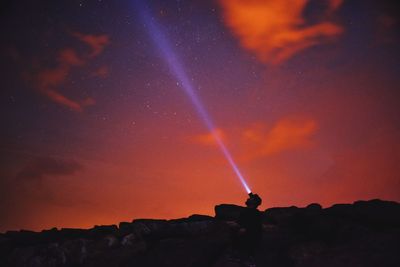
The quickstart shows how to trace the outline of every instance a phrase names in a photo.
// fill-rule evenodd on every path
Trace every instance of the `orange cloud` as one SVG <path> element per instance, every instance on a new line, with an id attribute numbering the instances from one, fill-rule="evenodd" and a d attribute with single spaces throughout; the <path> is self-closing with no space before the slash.
<path id="1" fill-rule="evenodd" d="M 275 124 L 269 131 L 263 123 L 256 124 L 243 132 L 242 137 L 242 141 L 244 148 L 244 159 L 249 160 L 261 157 L 268 156 L 293 149 L 308 148 L 314 143 L 311 138 L 317 129 L 317 122 L 311 119 L 282 119 Z"/>
<path id="2" fill-rule="evenodd" d="M 35 78 L 36 86 L 40 92 L 54 102 L 69 108 L 74 111 L 80 112 L 83 111 L 84 107 L 95 104 L 95 100 L 90 97 L 82 100 L 75 100 L 68 97 L 58 91 L 58 87 L 64 83 L 70 73 L 72 68 L 77 67 L 81 67 L 85 65 L 89 59 L 98 55 L 102 52 L 104 48 L 109 42 L 108 36 L 104 35 L 87 35 L 79 33 L 73 33 L 73 35 L 90 46 L 93 51 L 89 54 L 79 56 L 75 50 L 71 48 L 64 48 L 58 53 L 57 60 L 58 64 L 53 68 L 43 69 L 38 72 Z M 98 75 L 107 75 L 108 71 L 106 67 L 95 73 Z"/>
<path id="3" fill-rule="evenodd" d="M 224 132 L 220 129 L 216 129 L 212 132 L 214 133 L 209 133 L 196 135 L 190 138 L 190 140 L 191 142 L 199 144 L 208 146 L 212 146 L 217 145 L 215 137 L 216 136 L 225 142 L 226 138 Z"/>
<path id="4" fill-rule="evenodd" d="M 285 151 L 310 148 L 315 143 L 312 139 L 318 128 L 316 121 L 312 119 L 298 118 L 284 118 L 275 123 L 272 127 L 267 127 L 267 125 L 263 123 L 256 123 L 245 129 L 240 130 L 240 135 L 233 134 L 231 137 L 235 139 L 231 141 L 239 146 L 236 147 L 241 151 L 241 159 L 246 161 L 277 154 Z M 213 146 L 217 145 L 214 135 L 217 135 L 225 144 L 227 140 L 226 134 L 220 129 L 216 129 L 213 133 L 209 133 L 196 135 L 189 138 L 189 142 L 206 146 Z"/>
<path id="5" fill-rule="evenodd" d="M 312 25 L 307 25 L 303 15 L 304 10 L 310 0 L 252 0 L 248 1 L 244 0 L 220 0 L 223 11 L 225 24 L 229 27 L 235 36 L 238 37 L 241 45 L 248 50 L 257 55 L 258 59 L 264 63 L 279 64 L 290 58 L 301 51 L 312 46 L 322 43 L 329 39 L 339 36 L 343 31 L 342 27 L 329 21 L 325 21 Z M 330 0 L 327 9 L 327 15 L 336 10 L 341 4 L 343 0 Z"/>

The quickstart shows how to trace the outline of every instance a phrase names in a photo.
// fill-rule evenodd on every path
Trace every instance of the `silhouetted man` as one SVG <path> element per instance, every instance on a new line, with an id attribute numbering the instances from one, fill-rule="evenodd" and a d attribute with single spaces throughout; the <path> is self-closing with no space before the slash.
<path id="1" fill-rule="evenodd" d="M 262 204 L 262 199 L 256 194 L 250 193 L 249 197 L 245 203 L 246 207 L 241 213 L 237 222 L 240 227 L 234 242 L 234 247 L 239 254 L 243 258 L 253 258 L 255 250 L 259 244 L 262 238 L 262 225 L 261 214 L 257 207 Z"/>

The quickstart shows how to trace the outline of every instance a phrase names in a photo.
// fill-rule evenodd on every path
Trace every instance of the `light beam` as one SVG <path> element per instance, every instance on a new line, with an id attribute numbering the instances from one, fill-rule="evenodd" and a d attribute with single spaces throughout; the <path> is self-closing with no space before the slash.
<path id="1" fill-rule="evenodd" d="M 196 92 L 193 85 L 190 80 L 177 56 L 174 52 L 166 37 L 161 30 L 161 26 L 157 24 L 154 18 L 151 17 L 151 14 L 147 7 L 139 1 L 135 1 L 141 19 L 145 26 L 150 37 L 154 44 L 158 49 L 162 57 L 165 61 L 175 77 L 181 84 L 181 86 L 179 86 L 189 98 L 194 106 L 198 114 L 212 135 L 218 145 L 219 148 L 243 186 L 247 193 L 250 193 L 251 191 L 233 158 L 231 154 L 222 140 L 215 130 L 216 128 L 212 120 Z"/>

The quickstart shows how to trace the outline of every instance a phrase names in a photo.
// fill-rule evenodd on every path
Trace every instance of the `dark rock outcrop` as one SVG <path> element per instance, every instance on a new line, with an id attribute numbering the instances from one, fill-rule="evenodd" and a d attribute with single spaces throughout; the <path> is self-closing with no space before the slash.
<path id="1" fill-rule="evenodd" d="M 194 215 L 187 218 L 171 220 L 161 220 L 141 219 L 130 222 L 121 222 L 118 227 L 114 225 L 106 226 L 96 226 L 90 229 L 51 229 L 40 232 L 24 231 L 10 231 L 0 235 L 0 266 L 129 266 L 168 266 L 215 267 L 242 266 L 230 258 L 230 249 L 232 229 L 231 222 L 237 219 L 243 207 L 224 204 L 215 207 L 216 216 Z M 268 209 L 263 213 L 263 239 L 255 258 L 257 266 L 316 266 L 400 266 L 400 203 L 377 200 L 369 201 L 358 201 L 352 204 L 339 204 L 323 209 L 319 204 L 313 203 L 304 208 L 294 207 Z"/>
<path id="2" fill-rule="evenodd" d="M 215 206 L 215 218 L 221 220 L 230 221 L 234 221 L 238 219 L 241 212 L 243 211 L 244 207 L 239 206 L 231 204 L 223 204 Z"/>

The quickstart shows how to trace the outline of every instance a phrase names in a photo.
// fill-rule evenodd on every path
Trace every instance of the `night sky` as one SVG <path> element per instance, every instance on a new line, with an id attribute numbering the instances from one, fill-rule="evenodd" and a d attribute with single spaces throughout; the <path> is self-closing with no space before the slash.
<path id="1" fill-rule="evenodd" d="M 324 206 L 375 198 L 400 201 L 400 51 L 400 10 L 396 1 L 348 0 L 246 0 L 143 1 L 137 5 L 135 0 L 107 1 L 5 1 L 0 8 L 1 36 L 0 54 L 1 92 L 0 231 L 15 229 L 41 229 L 54 227 L 90 227 L 96 224 L 112 224 L 137 218 L 177 218 L 196 213 L 213 215 L 214 205 L 222 203 L 244 204 L 246 193 L 187 96 L 151 37 L 151 28 L 138 16 L 144 6 L 151 14 L 151 18 L 165 36 L 215 124 L 214 134 L 219 136 L 229 149 L 251 188 L 263 198 L 261 209 L 278 206 L 303 206 L 316 201 Z"/>

